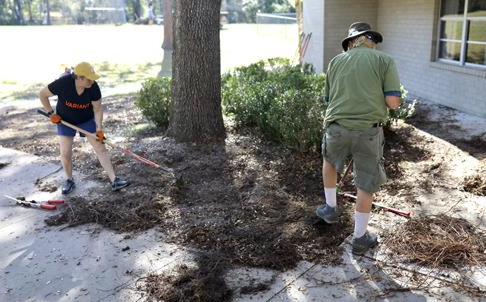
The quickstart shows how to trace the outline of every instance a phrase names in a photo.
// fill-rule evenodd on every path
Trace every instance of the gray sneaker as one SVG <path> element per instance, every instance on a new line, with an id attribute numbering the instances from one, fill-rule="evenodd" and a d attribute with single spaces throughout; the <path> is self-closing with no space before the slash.
<path id="1" fill-rule="evenodd" d="M 366 231 L 365 235 L 361 236 L 363 237 L 355 238 L 353 236 L 352 245 L 352 253 L 356 255 L 362 255 L 366 253 L 369 249 L 373 247 L 378 243 L 376 234 L 372 232 Z"/>
<path id="2" fill-rule="evenodd" d="M 115 177 L 115 179 L 111 185 L 112 189 L 112 191 L 117 191 L 130 185 L 130 183 L 128 181 L 122 180 L 118 177 Z"/>
<path id="3" fill-rule="evenodd" d="M 317 216 L 322 219 L 327 223 L 330 224 L 337 223 L 338 221 L 339 213 L 337 207 L 331 207 L 326 204 L 318 208 L 317 207 L 316 214 Z"/>
<path id="4" fill-rule="evenodd" d="M 75 184 L 73 180 L 72 179 L 68 179 L 63 183 L 62 188 L 62 194 L 65 195 L 69 194 L 70 193 L 74 190 L 75 186 Z"/>

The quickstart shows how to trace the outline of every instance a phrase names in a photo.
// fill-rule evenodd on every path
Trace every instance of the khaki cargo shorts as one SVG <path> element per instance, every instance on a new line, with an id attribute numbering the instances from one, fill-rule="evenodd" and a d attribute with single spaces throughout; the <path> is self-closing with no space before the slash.
<path id="1" fill-rule="evenodd" d="M 323 158 L 334 166 L 338 171 L 342 171 L 347 157 L 352 156 L 353 162 L 354 179 L 356 187 L 366 192 L 373 193 L 377 192 L 380 186 L 386 182 L 386 176 L 384 168 L 383 148 L 384 144 L 384 136 L 382 127 L 375 127 L 359 130 L 350 130 L 343 127 L 336 123 L 332 123 L 326 130 L 323 137 L 322 148 Z"/>

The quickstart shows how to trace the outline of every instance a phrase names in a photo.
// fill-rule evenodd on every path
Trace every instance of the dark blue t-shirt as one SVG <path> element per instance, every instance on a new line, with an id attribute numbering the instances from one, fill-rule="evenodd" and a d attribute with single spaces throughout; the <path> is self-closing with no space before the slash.
<path id="1" fill-rule="evenodd" d="M 56 113 L 60 115 L 63 120 L 76 125 L 88 121 L 94 117 L 94 111 L 91 102 L 101 100 L 101 92 L 97 83 L 95 81 L 90 88 L 85 89 L 81 95 L 78 95 L 75 86 L 75 81 L 72 75 L 66 75 L 56 80 L 48 85 L 48 88 L 53 94 L 58 96 L 58 100 L 56 108 Z"/>

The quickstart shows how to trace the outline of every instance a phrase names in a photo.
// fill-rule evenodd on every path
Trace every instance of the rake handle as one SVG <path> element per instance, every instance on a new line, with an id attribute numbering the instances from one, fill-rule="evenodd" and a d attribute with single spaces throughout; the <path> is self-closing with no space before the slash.
<path id="1" fill-rule="evenodd" d="M 61 120 L 60 123 L 81 133 L 83 133 L 83 134 L 94 138 L 97 139 L 97 137 L 96 135 L 78 127 L 70 123 L 63 120 Z M 47 117 L 49 117 L 49 115 L 45 112 L 41 110 L 37 110 L 38 113 Z M 106 143 L 111 146 L 113 145 L 105 140 L 105 144 Z"/>
<path id="2" fill-rule="evenodd" d="M 381 208 L 385 210 L 401 216 L 409 218 L 411 217 L 411 213 L 408 211 L 404 211 L 386 206 L 381 204 L 376 203 L 372 203 L 373 208 L 374 207 Z M 350 198 L 355 200 L 358 198 L 354 195 L 346 192 L 341 193 L 342 196 Z"/>
<path id="3" fill-rule="evenodd" d="M 343 188 L 345 180 L 351 169 L 353 162 L 353 160 L 351 159 L 348 164 L 342 177 L 338 185 L 339 191 Z"/>
<path id="4" fill-rule="evenodd" d="M 134 158 L 155 168 L 161 169 L 163 171 L 170 174 L 170 170 L 157 164 L 157 163 L 153 162 L 134 153 L 130 150 L 126 148 L 119 146 L 115 144 L 111 143 L 105 139 L 104 138 L 103 142 L 111 147 L 116 148 L 114 149 L 119 149 L 124 153 Z M 77 131 L 84 134 L 84 135 L 89 136 L 95 139 L 97 139 L 96 135 L 78 127 L 70 123 L 63 120 L 62 119 L 60 123 Z M 37 112 L 47 117 L 49 117 L 49 115 L 45 112 L 41 110 L 37 110 Z"/>

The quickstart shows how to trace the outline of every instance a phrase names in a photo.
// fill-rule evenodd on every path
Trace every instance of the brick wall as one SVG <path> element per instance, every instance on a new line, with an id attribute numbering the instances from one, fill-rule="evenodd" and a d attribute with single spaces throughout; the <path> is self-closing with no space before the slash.
<path id="1" fill-rule="evenodd" d="M 376 28 L 377 20 L 377 10 L 378 0 L 324 0 L 325 5 L 324 10 L 324 26 L 325 30 L 324 49 L 324 70 L 327 70 L 327 65 L 332 58 L 343 51 L 341 44 L 342 40 L 347 36 L 349 25 L 357 21 L 361 21 L 369 23 L 374 28 Z"/>
<path id="2" fill-rule="evenodd" d="M 451 65 L 439 62 L 434 62 L 437 36 L 437 18 L 439 1 L 433 0 L 378 0 L 378 29 L 384 36 L 384 43 L 380 45 L 380 49 L 392 55 L 397 63 L 402 84 L 413 94 L 428 100 L 458 109 L 462 111 L 481 116 L 486 117 L 486 70 L 480 70 Z"/>

